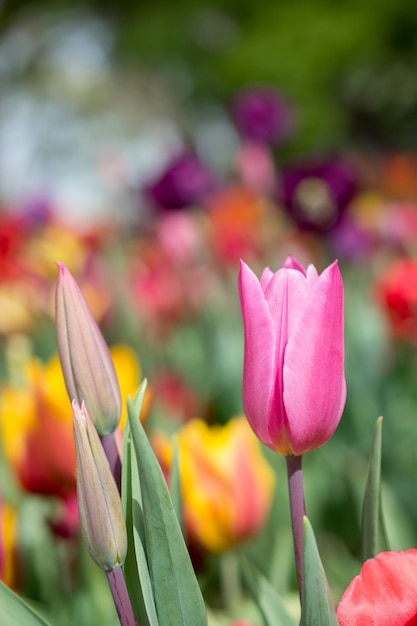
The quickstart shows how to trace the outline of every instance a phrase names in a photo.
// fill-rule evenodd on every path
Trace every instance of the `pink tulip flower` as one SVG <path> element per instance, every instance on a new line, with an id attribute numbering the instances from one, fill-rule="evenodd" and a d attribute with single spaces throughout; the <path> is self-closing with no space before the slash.
<path id="1" fill-rule="evenodd" d="M 247 418 L 260 440 L 269 447 L 283 454 L 299 456 L 324 444 L 333 434 L 341 418 L 346 398 L 346 386 L 344 374 L 343 285 L 337 262 L 327 267 L 320 276 L 312 264 L 306 269 L 292 257 L 288 257 L 283 267 L 275 273 L 266 267 L 259 281 L 250 268 L 242 261 L 239 278 L 239 289 L 244 331 L 243 404 Z"/>

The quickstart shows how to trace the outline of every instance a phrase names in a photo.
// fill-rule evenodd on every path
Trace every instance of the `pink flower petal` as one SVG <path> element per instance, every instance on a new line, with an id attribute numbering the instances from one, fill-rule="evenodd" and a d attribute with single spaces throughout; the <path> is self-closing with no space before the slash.
<path id="1" fill-rule="evenodd" d="M 272 278 L 275 275 L 269 267 L 265 267 L 261 275 L 260 281 L 263 291 L 265 292 L 267 288 L 269 282 Z"/>
<path id="2" fill-rule="evenodd" d="M 302 307 L 302 314 L 295 317 L 285 355 L 284 372 L 284 402 L 287 414 L 293 451 L 296 454 L 304 453 L 321 445 L 332 435 L 340 419 L 346 392 L 344 376 L 343 327 L 343 287 L 340 272 L 336 262 L 330 266 L 316 279 L 314 275 L 307 273 L 307 283 L 312 283 Z"/>
<path id="3" fill-rule="evenodd" d="M 239 292 L 242 312 L 245 342 L 245 348 L 243 372 L 243 406 L 249 422 L 257 435 L 266 445 L 273 447 L 268 432 L 267 417 L 274 375 L 275 336 L 272 320 L 266 299 L 259 280 L 247 265 L 241 260 L 239 279 Z"/>
<path id="4" fill-rule="evenodd" d="M 284 385 L 283 376 L 287 345 L 291 330 L 304 310 L 307 293 L 307 282 L 303 273 L 297 270 L 280 269 L 273 277 L 268 285 L 265 295 L 273 323 L 275 338 L 274 373 L 274 383 L 267 418 L 269 435 L 274 444 L 274 448 L 283 453 L 291 453 L 291 446 L 288 436 L 289 432 L 287 415 L 284 404 Z"/>

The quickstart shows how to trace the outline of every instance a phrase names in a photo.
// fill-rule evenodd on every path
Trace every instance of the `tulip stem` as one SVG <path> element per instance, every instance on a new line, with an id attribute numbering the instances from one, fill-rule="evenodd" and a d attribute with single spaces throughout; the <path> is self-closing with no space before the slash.
<path id="1" fill-rule="evenodd" d="M 242 597 L 242 593 L 240 577 L 239 564 L 236 553 L 232 551 L 227 551 L 220 557 L 220 575 L 222 596 L 224 608 L 228 611 L 232 611 L 239 603 Z"/>
<path id="2" fill-rule="evenodd" d="M 101 437 L 101 442 L 108 460 L 114 478 L 120 494 L 121 490 L 121 461 L 119 453 L 117 447 L 114 433 L 110 433 L 105 435 Z"/>
<path id="3" fill-rule="evenodd" d="M 293 536 L 295 559 L 297 578 L 300 599 L 302 602 L 303 576 L 303 519 L 305 515 L 305 505 L 303 479 L 302 470 L 302 456 L 286 455 L 291 516 Z"/>
<path id="4" fill-rule="evenodd" d="M 138 626 L 129 597 L 123 573 L 122 567 L 119 565 L 106 573 L 121 626 Z"/>

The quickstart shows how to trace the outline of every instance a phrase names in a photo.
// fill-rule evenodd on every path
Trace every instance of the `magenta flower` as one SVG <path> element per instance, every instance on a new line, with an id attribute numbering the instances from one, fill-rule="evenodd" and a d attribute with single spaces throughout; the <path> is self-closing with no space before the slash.
<path id="1" fill-rule="evenodd" d="M 213 174 L 197 157 L 190 153 L 184 153 L 172 161 L 165 171 L 155 180 L 150 183 L 144 190 L 146 196 L 150 198 L 154 205 L 158 208 L 164 210 L 172 210 L 185 208 L 199 202 L 206 194 L 212 190 L 215 184 L 215 178 Z"/>
<path id="2" fill-rule="evenodd" d="M 268 267 L 264 270 L 260 281 L 246 264 L 242 262 L 239 278 L 239 289 L 244 329 L 243 405 L 247 417 L 254 431 L 265 445 L 285 455 L 301 455 L 324 444 L 333 434 L 341 418 L 346 398 L 346 387 L 344 374 L 343 283 L 336 261 L 319 275 L 312 264 L 306 269 L 292 257 L 288 257 L 283 267 L 274 274 Z"/>
<path id="3" fill-rule="evenodd" d="M 236 124 L 242 136 L 246 138 L 270 145 L 281 144 L 293 134 L 296 123 L 296 115 L 294 107 L 280 94 L 271 88 L 267 87 L 247 89 L 238 95 L 232 105 L 232 113 Z"/>

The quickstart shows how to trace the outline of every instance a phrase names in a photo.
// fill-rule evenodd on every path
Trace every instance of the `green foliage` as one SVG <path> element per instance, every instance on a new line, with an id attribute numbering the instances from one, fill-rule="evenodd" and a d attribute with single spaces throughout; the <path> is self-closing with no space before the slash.
<path id="1" fill-rule="evenodd" d="M 174 453 L 170 476 L 170 492 L 171 498 L 177 518 L 181 528 L 183 528 L 183 513 L 182 498 L 181 487 L 180 474 L 179 453 L 179 449 L 178 445 L 174 445 Z"/>
<path id="2" fill-rule="evenodd" d="M 18 596 L 0 581 L 0 595 L 1 617 L 1 622 L 3 626 L 16 626 L 18 623 L 27 626 L 48 626 L 48 623 L 42 618 L 32 609 Z"/>
<path id="3" fill-rule="evenodd" d="M 377 555 L 380 551 L 389 549 L 386 534 L 382 508 L 381 495 L 381 456 L 382 434 L 382 416 L 377 421 L 374 431 L 371 447 L 366 487 L 364 496 L 362 520 L 362 560 L 364 561 Z"/>
<path id="4" fill-rule="evenodd" d="M 249 590 L 263 617 L 266 626 L 295 626 L 295 623 L 289 615 L 281 597 L 266 578 L 247 560 L 243 558 L 242 563 L 242 571 L 244 578 Z"/>
<path id="5" fill-rule="evenodd" d="M 327 580 L 319 554 L 313 531 L 309 521 L 305 516 L 304 523 L 303 577 L 302 612 L 301 617 L 300 626 L 338 626 L 338 624 Z"/>
<path id="6" fill-rule="evenodd" d="M 145 550 L 145 536 L 143 524 L 143 516 L 142 501 L 136 455 L 131 436 L 129 421 L 127 421 L 125 427 L 122 474 L 122 500 L 125 512 L 128 537 L 128 550 L 124 568 L 126 583 L 134 612 L 139 624 L 145 626 L 159 626 L 155 606 Z M 132 409 L 137 418 L 141 411 L 146 386 L 143 382 L 132 403 Z"/>
<path id="7" fill-rule="evenodd" d="M 128 414 L 132 440 L 137 462 L 136 470 L 139 477 L 140 485 L 143 520 L 133 522 L 143 524 L 144 534 L 144 545 L 159 626 L 168 626 L 172 624 L 187 626 L 202 626 L 207 623 L 206 612 L 204 602 L 183 537 L 162 471 L 138 418 L 137 403 L 128 400 Z M 143 396 L 146 385 L 145 381 L 138 393 Z"/>

